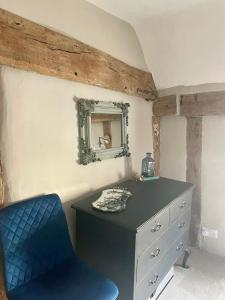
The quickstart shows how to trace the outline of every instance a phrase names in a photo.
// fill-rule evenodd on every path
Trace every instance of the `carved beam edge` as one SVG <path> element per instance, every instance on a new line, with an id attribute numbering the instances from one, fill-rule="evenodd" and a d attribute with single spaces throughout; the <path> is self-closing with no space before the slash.
<path id="1" fill-rule="evenodd" d="M 156 116 L 153 116 L 152 119 L 152 124 L 153 142 L 153 149 L 155 164 L 155 175 L 158 176 L 160 175 L 160 117 Z"/>
<path id="2" fill-rule="evenodd" d="M 0 64 L 18 68 L 29 71 L 34 71 L 46 75 L 53 76 L 65 79 L 118 91 L 134 96 L 142 97 L 148 100 L 156 100 L 157 93 L 152 74 L 133 67 L 103 52 L 74 39 L 25 19 L 0 8 Z"/>

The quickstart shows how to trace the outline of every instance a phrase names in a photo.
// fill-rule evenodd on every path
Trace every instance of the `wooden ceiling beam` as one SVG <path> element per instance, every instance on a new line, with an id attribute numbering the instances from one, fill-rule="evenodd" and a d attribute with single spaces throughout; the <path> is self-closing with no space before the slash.
<path id="1" fill-rule="evenodd" d="M 161 116 L 175 115 L 177 114 L 177 110 L 176 95 L 168 95 L 170 96 L 159 97 L 153 104 L 153 115 L 157 116 Z"/>
<path id="2" fill-rule="evenodd" d="M 152 74 L 131 66 L 101 51 L 87 45 L 73 38 L 69 37 L 25 19 L 0 8 L 0 64 L 10 66 L 29 71 L 34 71 L 42 74 L 79 82 L 118 91 L 131 95 L 153 100 L 156 98 L 156 88 L 153 79 Z"/>
<path id="3" fill-rule="evenodd" d="M 188 116 L 192 117 L 201 116 L 212 116 L 221 115 L 225 115 L 225 91 L 218 91 L 216 92 L 207 92 L 194 94 L 186 95 L 181 96 L 180 105 L 180 114 L 183 116 Z"/>

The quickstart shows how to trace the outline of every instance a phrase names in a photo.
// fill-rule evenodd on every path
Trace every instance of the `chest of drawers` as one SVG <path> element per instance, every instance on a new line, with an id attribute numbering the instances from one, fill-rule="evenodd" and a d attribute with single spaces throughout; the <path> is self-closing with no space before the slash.
<path id="1" fill-rule="evenodd" d="M 119 289 L 119 300 L 146 300 L 151 297 L 161 281 L 176 261 L 184 252 L 188 248 L 189 231 L 191 215 L 191 207 L 193 186 L 188 183 L 163 178 L 153 181 L 140 183 L 130 180 L 120 184 L 127 188 L 132 192 L 133 196 L 128 202 L 126 211 L 119 213 L 104 213 L 94 210 L 91 205 L 100 195 L 101 191 L 91 196 L 74 203 L 72 206 L 76 211 L 76 246 L 78 254 L 81 258 L 113 280 L 117 285 Z"/>

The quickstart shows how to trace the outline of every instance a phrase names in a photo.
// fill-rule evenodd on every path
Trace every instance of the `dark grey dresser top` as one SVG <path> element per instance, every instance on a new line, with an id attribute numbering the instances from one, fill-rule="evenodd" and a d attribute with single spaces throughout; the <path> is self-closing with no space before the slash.
<path id="1" fill-rule="evenodd" d="M 100 191 L 77 202 L 72 205 L 72 208 L 84 211 L 90 214 L 114 223 L 118 225 L 129 229 L 135 231 L 142 225 L 161 210 L 168 205 L 172 201 L 180 195 L 186 191 L 193 188 L 193 185 L 189 183 L 174 180 L 160 177 L 162 178 L 150 181 L 142 182 L 137 182 L 133 180 L 129 180 L 121 183 L 118 185 L 128 188 L 128 190 L 132 192 L 133 196 L 127 201 L 127 206 L 126 210 L 122 212 L 112 213 L 107 213 L 98 211 L 92 208 L 92 202 L 98 199 L 102 192 Z"/>

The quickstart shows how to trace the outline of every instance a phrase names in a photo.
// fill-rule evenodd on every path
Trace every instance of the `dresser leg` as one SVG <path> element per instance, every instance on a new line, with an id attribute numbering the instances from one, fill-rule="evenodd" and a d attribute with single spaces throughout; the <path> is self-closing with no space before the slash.
<path id="1" fill-rule="evenodd" d="M 178 263 L 175 264 L 175 266 L 177 266 L 187 269 L 189 269 L 189 266 L 187 265 L 187 261 L 191 253 L 191 251 L 188 247 L 187 250 L 186 248 L 183 255 L 183 259 L 181 258 L 180 258 Z"/>
<path id="2" fill-rule="evenodd" d="M 188 247 L 184 252 L 184 257 L 183 258 L 182 265 L 181 266 L 186 269 L 190 268 L 189 267 L 187 264 L 187 261 L 191 253 L 191 251 Z"/>

